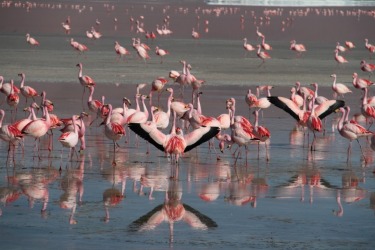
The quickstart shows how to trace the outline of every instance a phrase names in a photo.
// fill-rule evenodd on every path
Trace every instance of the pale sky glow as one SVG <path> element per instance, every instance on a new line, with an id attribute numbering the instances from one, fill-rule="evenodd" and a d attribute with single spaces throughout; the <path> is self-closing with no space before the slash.
<path id="1" fill-rule="evenodd" d="M 250 6 L 375 6 L 375 1 L 371 0 L 334 0 L 330 1 L 324 0 L 306 0 L 308 1 L 300 0 L 206 0 L 205 2 L 210 5 L 227 5 Z"/>

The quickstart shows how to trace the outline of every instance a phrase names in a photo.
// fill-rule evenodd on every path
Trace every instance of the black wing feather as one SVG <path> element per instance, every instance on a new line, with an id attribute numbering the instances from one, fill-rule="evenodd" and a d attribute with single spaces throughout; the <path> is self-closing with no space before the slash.
<path id="1" fill-rule="evenodd" d="M 162 151 L 163 152 L 165 151 L 163 145 L 161 145 L 158 143 L 142 128 L 140 123 L 132 123 L 128 124 L 129 128 L 135 133 L 145 140 L 149 142 L 153 145 L 158 149 Z"/>
<path id="2" fill-rule="evenodd" d="M 270 96 L 266 98 L 277 107 L 285 111 L 291 115 L 292 117 L 298 121 L 300 121 L 298 114 L 297 114 L 290 109 L 287 104 L 280 100 L 278 96 Z"/>
<path id="3" fill-rule="evenodd" d="M 202 136 L 199 140 L 192 144 L 187 146 L 184 151 L 185 152 L 187 152 L 205 142 L 206 142 L 217 135 L 220 132 L 220 128 L 218 127 L 210 127 L 209 131 Z"/>
<path id="4" fill-rule="evenodd" d="M 321 120 L 325 118 L 327 116 L 333 112 L 334 112 L 341 107 L 344 107 L 345 106 L 345 102 L 342 100 L 337 100 L 334 104 L 329 107 L 325 112 L 319 115 L 319 117 Z"/>

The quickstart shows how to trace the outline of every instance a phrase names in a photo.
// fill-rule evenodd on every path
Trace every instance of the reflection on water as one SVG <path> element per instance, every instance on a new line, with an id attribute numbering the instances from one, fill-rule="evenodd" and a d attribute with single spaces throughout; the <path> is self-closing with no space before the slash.
<path id="1" fill-rule="evenodd" d="M 163 204 L 157 206 L 151 211 L 145 215 L 136 220 L 129 226 L 130 230 L 139 232 L 151 230 L 157 228 L 159 224 L 166 221 L 169 225 L 169 238 L 170 242 L 174 242 L 174 223 L 181 221 L 185 222 L 190 226 L 195 229 L 204 230 L 217 227 L 217 223 L 207 216 L 201 213 L 187 204 L 182 203 L 182 188 L 179 182 L 172 179 L 169 183 L 168 188 L 165 192 L 165 199 Z"/>

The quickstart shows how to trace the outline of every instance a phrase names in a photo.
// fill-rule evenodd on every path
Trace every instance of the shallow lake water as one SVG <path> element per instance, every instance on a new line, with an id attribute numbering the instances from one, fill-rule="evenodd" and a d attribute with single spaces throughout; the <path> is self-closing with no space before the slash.
<path id="1" fill-rule="evenodd" d="M 185 154 L 177 167 L 161 152 L 127 130 L 127 136 L 119 141 L 119 147 L 114 155 L 112 142 L 106 138 L 99 120 L 88 126 L 95 115 L 91 113 L 86 122 L 86 150 L 70 162 L 67 149 L 63 150 L 57 139 L 62 132 L 53 130 L 53 151 L 48 151 L 48 135 L 40 140 L 41 160 L 34 151 L 34 139 L 25 136 L 23 149 L 17 146 L 14 159 L 7 159 L 8 144 L 0 140 L 0 248 L 21 249 L 57 248 L 62 249 L 100 249 L 114 247 L 123 247 L 133 249 L 249 248 L 262 249 L 289 248 L 330 249 L 372 249 L 375 243 L 373 235 L 375 200 L 374 153 L 367 138 L 360 139 L 365 158 L 354 140 L 351 158 L 347 163 L 348 141 L 337 132 L 336 126 L 340 113 L 334 113 L 327 117 L 325 124 L 326 133 L 317 133 L 316 150 L 311 152 L 308 145 L 312 138 L 307 139 L 302 131 L 294 130 L 295 120 L 285 112 L 271 105 L 261 116 L 260 123 L 269 128 L 272 133 L 267 153 L 263 145 L 251 144 L 246 158 L 245 149 L 237 160 L 233 155 L 237 146 L 220 154 L 215 140 L 216 152 L 205 143 Z M 236 113 L 248 117 L 250 112 L 244 100 L 248 88 L 255 92 L 257 85 L 269 84 L 275 86 L 271 95 L 290 96 L 290 88 L 298 80 L 305 86 L 318 81 L 320 94 L 332 99 L 332 73 L 336 73 L 340 81 L 350 87 L 354 93 L 345 95 L 344 100 L 351 109 L 351 116 L 360 112 L 361 92 L 351 85 L 353 71 L 366 78 L 368 74 L 360 71 L 359 62 L 364 59 L 373 62 L 363 44 L 365 34 L 370 41 L 375 38 L 362 24 L 374 25 L 374 17 L 362 14 L 361 18 L 337 14 L 330 18 L 316 15 L 295 18 L 295 24 L 282 31 L 280 22 L 288 17 L 286 10 L 283 15 L 272 17 L 271 24 L 261 26 L 264 33 L 269 34 L 273 46 L 272 59 L 261 65 L 254 51 L 245 56 L 241 40 L 246 35 L 252 43 L 256 44 L 255 24 L 251 23 L 251 11 L 262 13 L 263 7 L 243 7 L 223 13 L 217 18 L 212 14 L 202 15 L 201 19 L 209 19 L 210 31 L 198 41 L 189 37 L 201 5 L 182 5 L 189 10 L 183 15 L 177 4 L 152 5 L 116 5 L 115 11 L 109 11 L 106 4 L 94 4 L 91 12 L 88 3 L 83 14 L 64 6 L 61 10 L 42 7 L 28 11 L 23 7 L 0 8 L 0 15 L 8 25 L 0 36 L 1 72 L 6 81 L 13 78 L 19 86 L 18 72 L 26 72 L 26 83 L 40 90 L 46 90 L 48 98 L 54 101 L 56 116 L 67 118 L 86 109 L 87 91 L 82 108 L 82 88 L 78 81 L 76 64 L 82 61 L 85 73 L 96 79 L 95 98 L 105 95 L 106 102 L 119 107 L 125 95 L 133 100 L 137 83 L 150 82 L 158 76 L 167 77 L 170 70 L 181 70 L 180 60 L 184 59 L 192 65 L 192 72 L 207 82 L 202 88 L 201 104 L 204 114 L 215 116 L 226 112 L 225 101 L 232 96 L 238 101 Z M 162 64 L 154 52 L 146 64 L 136 57 L 131 45 L 131 37 L 140 35 L 132 31 L 128 19 L 144 13 L 146 23 L 149 18 L 161 23 L 163 7 L 176 20 L 178 15 L 190 25 L 174 35 L 154 40 L 152 44 L 167 48 L 170 52 Z M 357 48 L 344 54 L 350 63 L 338 66 L 333 57 L 337 32 L 339 41 L 350 38 L 357 44 Z M 289 49 L 289 41 L 299 34 L 309 49 L 300 59 Z M 88 41 L 83 32 L 94 24 L 96 16 L 100 18 L 103 37 L 95 41 Z M 117 61 L 113 46 L 115 40 L 121 40 L 133 54 L 125 62 Z M 316 22 L 313 28 L 321 27 L 321 20 L 330 20 L 320 38 L 301 31 L 312 20 Z M 78 55 L 70 46 L 68 41 L 71 36 L 86 43 L 91 49 L 84 55 Z M 24 36 L 26 31 L 39 36 L 41 45 L 37 48 L 28 48 Z M 64 34 L 59 25 L 69 15 L 77 27 L 68 35 Z M 116 11 L 125 13 L 116 31 L 112 23 Z M 5 125 L 13 121 L 10 109 L 5 102 L 0 107 L 6 110 Z M 11 14 L 24 14 L 19 24 L 9 24 Z M 23 118 L 24 98 L 21 98 L 15 120 Z M 36 27 L 40 19 L 34 19 L 36 13 L 53 24 Z M 338 21 L 344 21 L 353 32 L 344 34 Z M 166 107 L 167 93 L 162 93 L 159 106 Z M 240 14 L 244 14 L 249 22 L 241 29 Z M 185 88 L 185 101 L 190 102 L 191 88 Z M 221 30 L 217 27 L 232 27 L 233 35 Z M 168 83 L 178 93 L 180 85 Z M 148 95 L 150 87 L 146 86 L 141 92 Z M 178 171 L 178 178 L 169 178 Z M 184 27 L 182 20 L 176 27 Z"/>

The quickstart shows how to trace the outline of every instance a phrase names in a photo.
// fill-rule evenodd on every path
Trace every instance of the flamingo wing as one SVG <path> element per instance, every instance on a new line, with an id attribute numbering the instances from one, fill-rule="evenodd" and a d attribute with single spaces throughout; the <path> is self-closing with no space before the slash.
<path id="1" fill-rule="evenodd" d="M 317 107 L 315 109 L 315 114 L 321 119 L 323 119 L 327 116 L 333 112 L 334 112 L 340 108 L 345 106 L 345 102 L 342 100 L 328 100 L 328 101 L 321 104 Z"/>
<path id="2" fill-rule="evenodd" d="M 186 204 L 183 204 L 183 205 L 185 209 L 185 213 L 182 219 L 194 228 L 198 229 L 202 229 L 213 228 L 218 226 L 217 223 L 207 216 L 203 214 Z"/>
<path id="3" fill-rule="evenodd" d="M 153 210 L 137 219 L 138 220 L 133 221 L 129 226 L 130 231 L 138 231 L 149 230 L 153 229 L 163 221 L 165 217 L 164 216 L 162 212 L 163 206 L 163 204 L 160 205 L 155 207 Z"/>
<path id="4" fill-rule="evenodd" d="M 188 134 L 187 133 L 184 137 L 187 145 L 184 151 L 185 152 L 187 152 L 205 142 L 209 140 L 215 136 L 220 132 L 220 128 L 218 127 L 201 127 L 195 130 L 194 130 Z"/>
<path id="5" fill-rule="evenodd" d="M 164 147 L 163 145 L 166 139 L 166 135 L 164 134 L 156 128 L 156 124 L 153 124 L 153 125 L 148 122 L 144 123 L 129 123 L 128 125 L 131 130 L 145 140 L 149 142 L 153 145 L 158 149 L 164 152 Z"/>
<path id="6" fill-rule="evenodd" d="M 284 97 L 275 96 L 271 96 L 266 98 L 277 107 L 285 111 L 291 115 L 292 117 L 298 121 L 300 121 L 300 117 L 299 114 L 301 111 L 301 110 L 293 101 L 289 99 Z"/>

